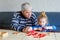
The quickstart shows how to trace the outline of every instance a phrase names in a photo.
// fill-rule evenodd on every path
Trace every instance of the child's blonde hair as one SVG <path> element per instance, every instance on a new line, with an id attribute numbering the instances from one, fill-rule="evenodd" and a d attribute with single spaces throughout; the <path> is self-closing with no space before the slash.
<path id="1" fill-rule="evenodd" d="M 45 11 L 42 11 L 38 18 L 38 23 L 39 21 L 39 19 L 44 18 L 46 18 L 48 22 L 48 18 L 46 14 L 45 15 Z"/>

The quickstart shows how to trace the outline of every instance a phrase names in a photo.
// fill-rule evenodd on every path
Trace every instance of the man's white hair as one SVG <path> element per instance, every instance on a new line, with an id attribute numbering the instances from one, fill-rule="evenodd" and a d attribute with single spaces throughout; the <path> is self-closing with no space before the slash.
<path id="1" fill-rule="evenodd" d="M 24 10 L 31 10 L 32 8 L 30 4 L 31 3 L 25 2 L 27 3 L 23 3 L 21 6 L 21 10 L 23 11 Z"/>

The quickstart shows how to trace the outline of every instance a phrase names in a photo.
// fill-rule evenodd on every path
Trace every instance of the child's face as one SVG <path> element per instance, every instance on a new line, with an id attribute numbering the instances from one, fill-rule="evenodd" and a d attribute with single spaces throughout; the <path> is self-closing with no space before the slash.
<path id="1" fill-rule="evenodd" d="M 45 18 L 40 18 L 39 21 L 39 25 L 44 26 L 46 25 L 47 21 L 47 19 Z"/>

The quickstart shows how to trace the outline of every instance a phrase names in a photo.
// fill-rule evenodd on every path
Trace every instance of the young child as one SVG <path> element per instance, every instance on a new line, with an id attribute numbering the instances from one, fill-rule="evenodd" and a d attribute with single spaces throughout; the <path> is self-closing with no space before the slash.
<path id="1" fill-rule="evenodd" d="M 44 11 L 43 10 L 38 18 L 38 25 L 34 26 L 32 26 L 32 30 L 34 30 L 44 32 L 50 32 L 56 30 L 56 26 L 51 26 L 48 21 L 48 18 Z"/>

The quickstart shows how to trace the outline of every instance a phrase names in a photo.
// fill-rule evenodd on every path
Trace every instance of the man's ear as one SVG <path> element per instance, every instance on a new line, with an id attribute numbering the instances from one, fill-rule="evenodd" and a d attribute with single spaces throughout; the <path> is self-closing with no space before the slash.
<path id="1" fill-rule="evenodd" d="M 21 11 L 22 13 L 24 12 L 22 11 Z"/>
<path id="2" fill-rule="evenodd" d="M 24 16 L 23 12 L 24 14 L 24 11 L 21 11 Z"/>
<path id="3" fill-rule="evenodd" d="M 25 10 L 21 11 L 23 13 L 26 11 L 23 11 Z"/>

